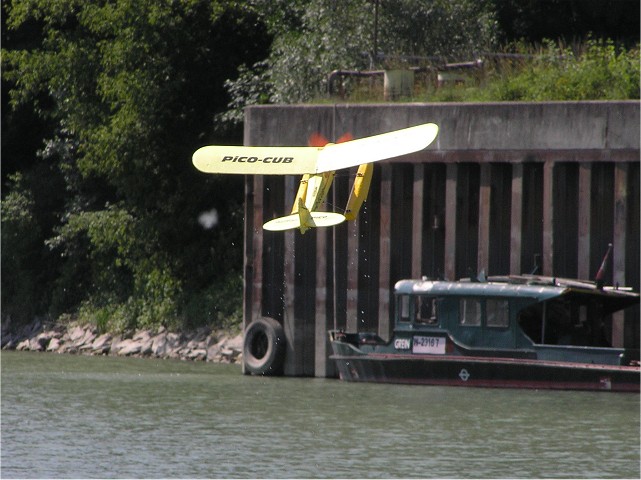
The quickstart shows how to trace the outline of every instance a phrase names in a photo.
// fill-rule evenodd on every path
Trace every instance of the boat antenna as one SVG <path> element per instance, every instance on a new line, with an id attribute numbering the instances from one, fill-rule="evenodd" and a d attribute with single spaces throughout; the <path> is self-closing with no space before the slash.
<path id="1" fill-rule="evenodd" d="M 603 259 L 600 267 L 596 275 L 595 280 L 597 288 L 601 290 L 603 289 L 604 283 L 605 271 L 607 267 L 607 263 L 613 247 L 612 243 L 608 243 L 608 248 Z"/>
<path id="2" fill-rule="evenodd" d="M 541 254 L 538 253 L 533 255 L 535 256 L 533 257 L 534 261 L 534 265 L 533 269 L 530 274 L 531 275 L 536 275 L 540 268 L 540 262 Z"/>

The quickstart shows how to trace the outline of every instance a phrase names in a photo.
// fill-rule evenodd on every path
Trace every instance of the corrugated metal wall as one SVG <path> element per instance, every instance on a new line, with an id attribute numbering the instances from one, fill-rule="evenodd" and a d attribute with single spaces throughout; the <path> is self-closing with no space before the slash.
<path id="1" fill-rule="evenodd" d="M 489 275 L 531 272 L 537 259 L 542 274 L 563 277 L 593 278 L 609 243 L 615 244 L 609 280 L 639 289 L 639 102 L 556 102 L 552 103 L 464 104 L 408 104 L 251 107 L 246 110 L 246 145 L 305 145 L 311 133 L 320 133 L 333 140 L 348 132 L 357 138 L 428 122 L 441 126 L 436 142 L 424 151 L 377 164 L 367 202 L 356 221 L 307 233 L 263 231 L 263 222 L 290 212 L 299 177 L 254 176 L 246 179 L 245 324 L 260 316 L 270 316 L 284 324 L 287 340 L 286 375 L 334 376 L 326 330 L 335 327 L 375 331 L 386 339 L 392 331 L 391 307 L 393 283 L 402 278 L 425 276 L 452 279 L 470 276 L 483 269 Z M 639 346 L 639 311 L 614 321 L 613 343 Z M 343 211 L 356 168 L 338 174 L 325 210 Z"/>

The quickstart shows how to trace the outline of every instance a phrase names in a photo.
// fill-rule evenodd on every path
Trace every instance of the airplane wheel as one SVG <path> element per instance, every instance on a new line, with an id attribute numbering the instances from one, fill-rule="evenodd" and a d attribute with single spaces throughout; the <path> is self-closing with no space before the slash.
<path id="1" fill-rule="evenodd" d="M 285 355 L 285 337 L 283 327 L 275 320 L 271 318 L 265 317 L 256 320 L 249 325 L 245 331 L 243 347 L 243 360 L 246 371 L 253 374 L 262 375 L 282 375 Z"/>

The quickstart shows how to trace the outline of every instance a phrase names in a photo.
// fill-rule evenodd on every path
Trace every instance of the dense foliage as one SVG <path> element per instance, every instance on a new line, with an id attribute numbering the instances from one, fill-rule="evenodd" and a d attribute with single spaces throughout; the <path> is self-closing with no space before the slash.
<path id="1" fill-rule="evenodd" d="M 487 91 L 486 96 L 496 100 L 524 100 L 531 101 L 554 100 L 588 100 L 639 99 L 640 64 L 638 47 L 628 50 L 617 49 L 611 41 L 602 42 L 591 40 L 577 50 L 563 49 L 550 43 L 538 54 L 512 70 L 500 73 L 499 79 Z"/>
<path id="2" fill-rule="evenodd" d="M 393 1 L 349 0 L 304 2 L 306 8 L 296 7 L 296 22 L 279 23 L 267 22 L 274 39 L 269 57 L 251 65 L 244 65 L 237 79 L 226 82 L 232 98 L 231 107 L 220 119 L 242 122 L 242 107 L 247 104 L 268 103 L 293 103 L 311 101 L 325 94 L 327 90 L 327 75 L 334 70 L 378 68 L 405 65 L 420 57 L 454 60 L 466 59 L 477 51 L 491 50 L 496 44 L 497 27 L 491 1 L 485 0 L 413 0 Z M 286 1 L 257 0 L 261 7 L 273 8 L 275 3 L 290 4 Z"/>
<path id="3" fill-rule="evenodd" d="M 202 175 L 191 166 L 192 151 L 207 143 L 241 143 L 242 109 L 246 104 L 307 101 L 325 94 L 327 74 L 334 69 L 357 69 L 404 65 L 417 56 L 463 61 L 476 52 L 496 48 L 497 39 L 512 40 L 510 31 L 527 30 L 534 40 L 541 28 L 528 17 L 528 8 L 541 9 L 540 3 L 515 0 L 141 0 L 12 0 L 2 3 L 2 317 L 25 323 L 37 316 L 79 316 L 108 330 L 163 325 L 172 327 L 221 326 L 238 323 L 242 309 L 243 179 Z M 550 62 L 535 63 L 530 71 L 505 79 L 504 99 L 589 98 L 582 90 L 610 88 L 603 98 L 618 98 L 638 86 L 638 53 L 627 54 L 608 43 L 596 45 L 576 65 L 566 68 L 562 79 L 545 69 Z M 568 0 L 546 0 L 545 5 L 580 9 L 580 3 Z M 612 11 L 638 11 L 638 2 L 623 1 Z M 524 93 L 524 85 L 541 85 L 541 89 Z M 587 33 L 576 29 L 567 32 L 583 35 Z"/>
<path id="4" fill-rule="evenodd" d="M 217 321 L 222 306 L 225 316 L 239 316 L 238 301 L 231 305 L 228 297 L 239 297 L 242 232 L 242 178 L 221 178 L 199 175 L 189 160 L 196 147 L 214 141 L 212 115 L 223 109 L 229 100 L 223 88 L 224 80 L 234 75 L 240 60 L 265 57 L 270 38 L 256 17 L 237 8 L 202 1 L 160 2 L 153 0 L 121 0 L 117 2 L 53 1 L 15 1 L 6 8 L 8 27 L 19 36 L 22 28 L 42 39 L 37 45 L 3 51 L 4 76 L 14 111 L 3 118 L 3 125 L 29 109 L 46 125 L 41 142 L 30 156 L 20 156 L 17 147 L 28 122 L 19 130 L 3 132 L 3 174 L 5 178 L 2 218 L 2 270 L 3 314 L 26 320 L 36 314 L 78 312 L 107 319 L 105 327 L 121 329 L 177 321 L 194 324 Z M 208 212 L 217 220 L 206 229 L 198 222 L 199 216 Z M 233 295 L 220 285 L 235 285 Z M 241 141 L 238 134 L 226 141 Z"/>
<path id="5" fill-rule="evenodd" d="M 519 44 L 513 49 L 518 52 L 515 56 L 486 61 L 485 69 L 480 81 L 470 82 L 466 85 L 446 88 L 419 93 L 414 101 L 527 101 L 604 100 L 639 99 L 640 72 L 639 47 L 628 49 L 616 47 L 613 42 L 591 39 L 574 48 L 562 47 L 549 41 L 539 48 L 533 49 Z"/>

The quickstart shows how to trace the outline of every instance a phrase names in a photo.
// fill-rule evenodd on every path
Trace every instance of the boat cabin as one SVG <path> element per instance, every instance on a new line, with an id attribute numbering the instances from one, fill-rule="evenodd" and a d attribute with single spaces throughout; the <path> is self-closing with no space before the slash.
<path id="1" fill-rule="evenodd" d="M 590 282 L 531 276 L 491 277 L 483 281 L 461 281 L 401 280 L 395 284 L 395 325 L 394 336 L 395 348 L 406 347 L 413 353 L 454 354 L 481 356 L 497 356 L 558 361 L 575 361 L 588 363 L 625 364 L 639 359 L 638 351 L 613 349 L 609 341 L 612 331 L 612 313 L 639 303 L 639 295 L 622 289 L 600 288 Z"/>

